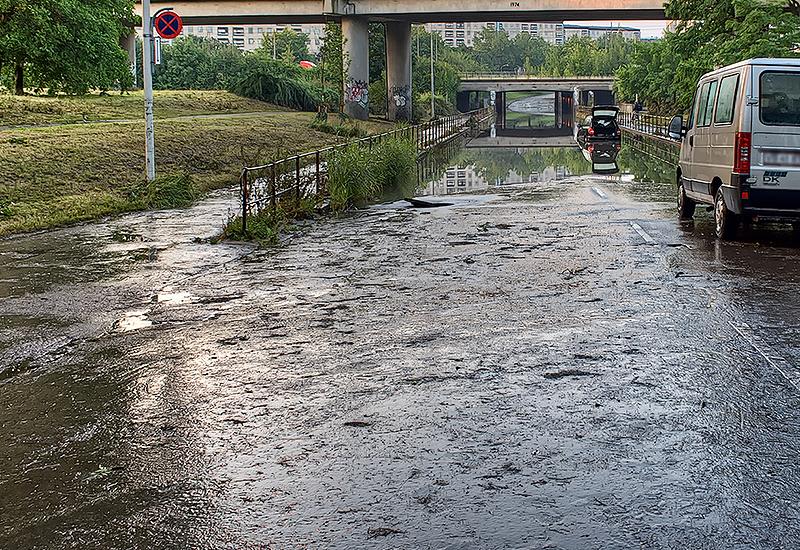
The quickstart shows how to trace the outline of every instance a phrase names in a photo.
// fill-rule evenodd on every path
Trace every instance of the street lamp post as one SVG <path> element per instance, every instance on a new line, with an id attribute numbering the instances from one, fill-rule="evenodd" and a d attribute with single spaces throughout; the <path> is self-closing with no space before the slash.
<path id="1" fill-rule="evenodd" d="M 435 105 L 434 96 L 435 92 L 434 69 L 434 44 L 433 31 L 431 31 L 430 36 L 430 80 L 431 96 L 430 103 L 431 115 L 431 119 L 435 119 Z"/>

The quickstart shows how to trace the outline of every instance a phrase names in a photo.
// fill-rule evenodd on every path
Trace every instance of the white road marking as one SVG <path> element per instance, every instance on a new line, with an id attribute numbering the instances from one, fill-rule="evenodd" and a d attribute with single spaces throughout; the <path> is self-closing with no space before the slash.
<path id="1" fill-rule="evenodd" d="M 786 370 L 793 369 L 792 365 L 787 362 L 783 357 L 775 355 L 772 357 L 768 356 L 754 341 L 754 337 L 750 328 L 746 323 L 741 323 L 747 330 L 751 332 L 750 338 L 737 326 L 730 319 L 728 323 L 758 354 L 762 356 L 765 361 L 782 375 L 785 380 L 797 390 L 800 391 L 800 386 L 787 374 Z M 783 369 L 778 363 L 781 363 L 784 367 Z"/>
<path id="2" fill-rule="evenodd" d="M 639 224 L 634 222 L 630 222 L 631 227 L 640 235 L 647 244 L 654 244 L 656 243 L 655 239 L 648 234 Z"/>
<path id="3" fill-rule="evenodd" d="M 606 200 L 609 198 L 608 197 L 603 191 L 596 187 L 591 187 L 592 191 L 598 196 L 602 199 Z"/>

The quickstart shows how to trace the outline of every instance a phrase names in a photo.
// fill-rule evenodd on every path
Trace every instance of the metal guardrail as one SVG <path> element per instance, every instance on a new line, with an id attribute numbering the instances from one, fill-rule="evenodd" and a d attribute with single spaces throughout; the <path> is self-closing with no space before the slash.
<path id="1" fill-rule="evenodd" d="M 680 141 L 670 138 L 668 130 L 671 117 L 652 115 L 641 113 L 626 113 L 620 112 L 617 116 L 618 125 L 623 129 L 635 132 L 666 141 L 678 148 L 680 145 Z"/>
<path id="2" fill-rule="evenodd" d="M 297 202 L 308 196 L 323 197 L 327 191 L 328 163 L 340 151 L 355 144 L 369 149 L 387 139 L 398 137 L 409 139 L 415 144 L 418 156 L 466 132 L 481 130 L 494 115 L 494 107 L 487 107 L 478 110 L 440 118 L 424 123 L 405 127 L 305 153 L 294 155 L 262 165 L 242 168 L 240 179 L 242 232 L 246 234 L 248 218 L 267 208 L 276 208 L 283 198 L 290 197 Z"/>

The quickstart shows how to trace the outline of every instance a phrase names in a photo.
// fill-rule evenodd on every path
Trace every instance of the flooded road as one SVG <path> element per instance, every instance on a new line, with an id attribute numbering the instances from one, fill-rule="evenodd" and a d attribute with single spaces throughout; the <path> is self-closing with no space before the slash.
<path id="1" fill-rule="evenodd" d="M 693 548 L 794 548 L 800 536 L 800 348 L 800 247 L 791 232 L 780 229 L 750 229 L 737 244 L 714 241 L 711 215 L 702 211 L 694 222 L 678 223 L 667 171 L 624 146 L 618 155 L 619 173 L 598 177 L 578 148 L 470 148 L 437 171 L 426 189 L 451 206 L 419 210 L 399 202 L 300 227 L 278 248 L 209 243 L 236 201 L 224 192 L 188 211 L 131 215 L 102 223 L 0 241 L 0 548 Z"/>

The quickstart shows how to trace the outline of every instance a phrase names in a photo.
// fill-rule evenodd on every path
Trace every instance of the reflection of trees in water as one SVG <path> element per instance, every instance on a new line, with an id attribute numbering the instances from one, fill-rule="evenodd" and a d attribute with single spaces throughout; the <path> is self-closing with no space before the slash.
<path id="1" fill-rule="evenodd" d="M 484 148 L 464 149 L 462 142 L 455 142 L 420 159 L 420 185 L 442 179 L 449 167 L 472 168 L 485 183 L 505 183 L 512 172 L 524 178 L 532 174 L 541 174 L 550 168 L 555 173 L 575 176 L 591 174 L 591 163 L 587 161 L 578 147 L 526 148 Z M 631 184 L 647 196 L 661 200 L 671 196 L 674 177 L 674 167 L 644 154 L 627 140 L 616 158 L 622 173 L 633 175 Z M 621 180 L 621 174 L 611 179 Z"/>
<path id="2" fill-rule="evenodd" d="M 633 174 L 636 180 L 646 183 L 669 183 L 673 181 L 675 177 L 675 167 L 662 162 L 646 154 L 638 148 L 630 141 L 626 141 L 625 145 L 621 150 L 617 158 L 618 162 L 625 172 Z"/>

